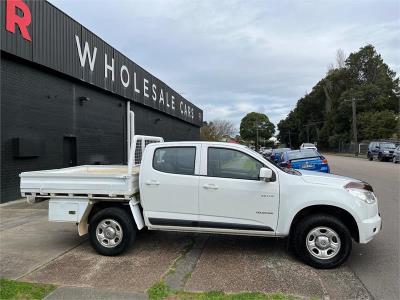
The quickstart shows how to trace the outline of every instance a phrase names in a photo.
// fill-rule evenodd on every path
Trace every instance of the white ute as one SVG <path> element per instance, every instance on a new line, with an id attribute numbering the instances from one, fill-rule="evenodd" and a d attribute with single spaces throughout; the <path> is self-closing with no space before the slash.
<path id="1" fill-rule="evenodd" d="M 370 185 L 359 180 L 328 174 L 279 168 L 254 151 L 238 144 L 206 142 L 163 142 L 162 138 L 141 136 L 132 136 L 128 166 L 83 166 L 53 170 L 26 172 L 21 174 L 21 193 L 31 202 L 49 199 L 49 221 L 74 222 L 78 224 L 79 235 L 89 233 L 91 244 L 98 253 L 105 255 L 118 255 L 129 247 L 135 240 L 137 231 L 146 227 L 151 230 L 179 231 L 275 237 L 287 237 L 296 255 L 309 265 L 319 268 L 333 268 L 343 263 L 350 254 L 353 240 L 360 243 L 367 243 L 381 230 L 381 223 L 377 200 Z"/>

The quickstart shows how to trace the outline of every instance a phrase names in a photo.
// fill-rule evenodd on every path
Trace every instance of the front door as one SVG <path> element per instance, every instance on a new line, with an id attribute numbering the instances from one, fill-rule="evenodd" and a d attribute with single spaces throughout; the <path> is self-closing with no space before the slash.
<path id="1" fill-rule="evenodd" d="M 142 202 L 144 208 L 146 221 L 150 227 L 167 226 L 196 227 L 198 219 L 198 182 L 199 178 L 198 173 L 198 160 L 196 157 L 200 146 L 177 146 L 165 147 L 161 146 L 154 149 L 152 167 L 144 168 L 140 175 L 140 182 Z"/>
<path id="2" fill-rule="evenodd" d="M 233 149 L 214 147 L 209 147 L 202 151 L 202 157 L 207 155 L 207 175 L 199 178 L 199 226 L 207 228 L 214 228 L 224 230 L 235 230 L 262 231 L 267 234 L 275 232 L 277 224 L 279 201 L 279 185 L 277 177 L 273 182 L 259 181 L 259 168 L 265 167 L 263 163 L 249 154 Z"/>

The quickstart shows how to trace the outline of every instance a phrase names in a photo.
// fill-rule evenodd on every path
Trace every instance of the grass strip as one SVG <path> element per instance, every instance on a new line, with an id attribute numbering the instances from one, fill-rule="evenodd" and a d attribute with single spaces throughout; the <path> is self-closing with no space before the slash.
<path id="1" fill-rule="evenodd" d="M 280 293 L 258 293 L 260 292 L 252 293 L 248 292 L 240 293 L 226 293 L 218 291 L 202 292 L 196 292 L 174 291 L 169 288 L 162 280 L 148 289 L 147 292 L 150 300 L 160 300 L 164 299 L 173 300 L 294 300 L 299 298 L 291 295 L 287 295 Z"/>
<path id="2" fill-rule="evenodd" d="M 20 300 L 35 299 L 42 299 L 56 288 L 56 286 L 47 284 L 41 284 L 22 282 L 11 280 L 4 279 L 0 279 L 0 300 L 16 299 Z"/>

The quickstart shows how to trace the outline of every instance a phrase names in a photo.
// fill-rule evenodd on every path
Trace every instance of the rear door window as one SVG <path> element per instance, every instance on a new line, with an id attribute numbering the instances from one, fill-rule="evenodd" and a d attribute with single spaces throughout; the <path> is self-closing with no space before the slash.
<path id="1" fill-rule="evenodd" d="M 194 175 L 195 165 L 196 147 L 164 147 L 155 149 L 153 160 L 153 168 L 156 170 L 167 173 L 187 175 Z"/>

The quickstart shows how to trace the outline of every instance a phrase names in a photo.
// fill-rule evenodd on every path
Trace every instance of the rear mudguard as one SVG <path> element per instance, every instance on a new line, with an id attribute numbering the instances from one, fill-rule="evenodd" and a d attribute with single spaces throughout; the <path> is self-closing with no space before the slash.
<path id="1" fill-rule="evenodd" d="M 129 202 L 129 206 L 136 225 L 139 231 L 140 230 L 144 227 L 144 221 L 140 208 L 140 203 L 134 195 L 131 200 Z M 88 218 L 91 211 L 95 203 L 94 201 L 89 201 L 89 202 L 81 219 L 78 224 L 78 232 L 80 236 L 84 235 L 88 233 Z"/>

